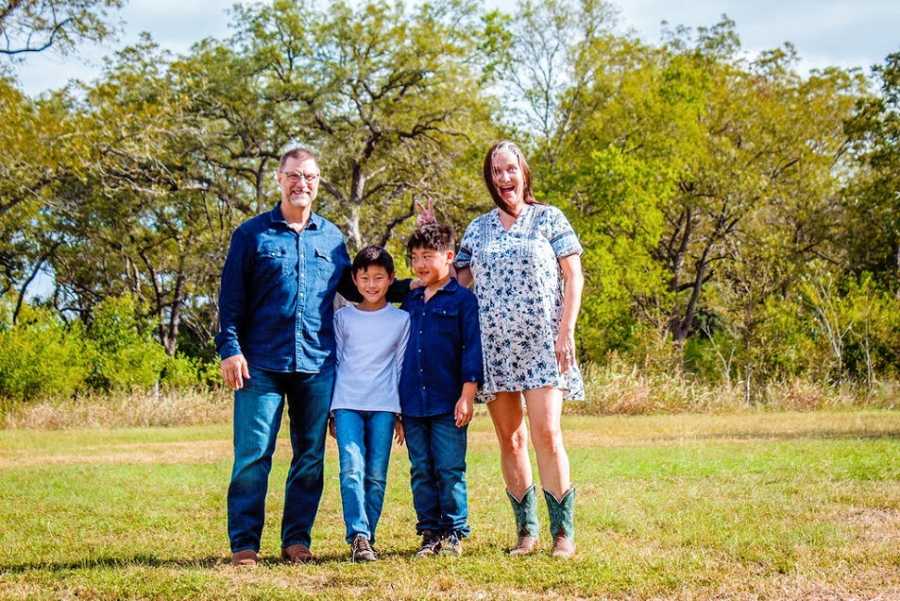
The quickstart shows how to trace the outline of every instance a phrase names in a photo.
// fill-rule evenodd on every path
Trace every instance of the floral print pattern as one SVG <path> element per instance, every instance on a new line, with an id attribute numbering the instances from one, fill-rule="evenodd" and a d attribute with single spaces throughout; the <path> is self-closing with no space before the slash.
<path id="1" fill-rule="evenodd" d="M 558 259 L 583 252 L 573 229 L 562 212 L 552 205 L 525 205 L 511 229 L 506 230 L 501 223 L 498 208 L 475 218 L 465 231 L 455 263 L 457 268 L 469 267 L 473 273 L 478 301 L 484 363 L 484 383 L 479 394 L 480 400 L 492 401 L 496 392 L 529 390 L 549 386 L 562 389 L 565 399 L 584 399 L 583 378 L 576 364 L 565 373 L 560 373 L 554 350 L 562 311 L 564 281 Z"/>

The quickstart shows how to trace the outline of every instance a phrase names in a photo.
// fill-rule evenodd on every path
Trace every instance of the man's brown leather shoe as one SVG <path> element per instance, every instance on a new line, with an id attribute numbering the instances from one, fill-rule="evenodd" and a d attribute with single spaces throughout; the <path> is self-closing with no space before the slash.
<path id="1" fill-rule="evenodd" d="M 254 567 L 258 564 L 259 558 L 257 552 L 250 550 L 244 550 L 232 554 L 232 565 L 238 567 Z"/>
<path id="2" fill-rule="evenodd" d="M 301 544 L 294 544 L 282 549 L 282 559 L 286 560 L 292 563 L 305 563 L 313 561 L 313 556 L 309 548 Z"/>

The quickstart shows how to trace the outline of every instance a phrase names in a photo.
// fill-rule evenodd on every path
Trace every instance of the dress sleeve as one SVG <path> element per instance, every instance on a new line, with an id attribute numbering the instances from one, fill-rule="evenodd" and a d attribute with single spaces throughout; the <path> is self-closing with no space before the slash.
<path id="1" fill-rule="evenodd" d="M 541 228 L 549 241 L 557 258 L 561 258 L 575 254 L 579 255 L 583 253 L 583 249 L 574 230 L 565 215 L 557 207 L 549 206 L 544 212 L 543 227 Z"/>
<path id="2" fill-rule="evenodd" d="M 476 218 L 467 227 L 460 243 L 460 247 L 454 261 L 454 265 L 456 269 L 461 269 L 469 267 L 475 250 L 478 226 L 478 218 Z"/>

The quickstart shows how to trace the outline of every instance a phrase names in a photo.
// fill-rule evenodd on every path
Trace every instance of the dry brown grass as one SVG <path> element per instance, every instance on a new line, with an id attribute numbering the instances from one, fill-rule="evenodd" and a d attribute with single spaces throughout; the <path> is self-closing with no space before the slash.
<path id="1" fill-rule="evenodd" d="M 597 415 L 642 415 L 658 413 L 725 413 L 762 409 L 784 411 L 802 411 L 866 407 L 873 408 L 894 409 L 900 407 L 900 382 L 881 382 L 871 389 L 848 383 L 836 386 L 799 379 L 786 382 L 773 382 L 758 388 L 746 388 L 743 382 L 709 384 L 684 373 L 642 370 L 636 366 L 624 364 L 614 359 L 605 365 L 589 364 L 583 367 L 587 401 L 583 403 L 569 403 L 566 410 L 574 414 Z"/>
<path id="2" fill-rule="evenodd" d="M 591 364 L 583 366 L 588 401 L 567 403 L 566 413 L 582 415 L 639 415 L 685 413 L 741 413 L 763 411 L 802 411 L 865 408 L 900 409 L 900 382 L 883 382 L 870 389 L 849 384 L 834 386 L 799 379 L 788 382 L 772 383 L 751 391 L 751 402 L 747 403 L 747 391 L 741 382 L 709 384 L 683 373 L 667 373 L 660 369 L 643 370 L 614 359 L 603 365 Z M 146 392 L 87 395 L 65 400 L 50 400 L 17 405 L 0 414 L 0 428 L 51 430 L 55 429 L 164 426 L 182 426 L 229 423 L 232 410 L 231 392 L 222 389 L 211 391 L 190 390 L 157 394 Z M 477 406 L 478 413 L 486 413 L 484 406 Z"/>
<path id="3" fill-rule="evenodd" d="M 60 401 L 45 401 L 13 407 L 4 417 L 3 424 L 6 428 L 43 429 L 137 427 L 162 426 L 184 426 L 226 422 L 231 419 L 232 405 L 230 393 L 220 390 L 211 392 L 189 390 L 155 394 L 151 392 L 127 393 L 117 393 L 109 395 L 88 395 Z"/>

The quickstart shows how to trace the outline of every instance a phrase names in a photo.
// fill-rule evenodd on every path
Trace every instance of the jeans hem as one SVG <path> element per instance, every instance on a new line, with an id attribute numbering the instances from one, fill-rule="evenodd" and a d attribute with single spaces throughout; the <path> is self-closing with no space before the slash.
<path id="1" fill-rule="evenodd" d="M 232 554 L 250 550 L 259 553 L 259 547 L 251 545 L 245 545 L 243 546 L 231 546 L 231 550 Z"/>

